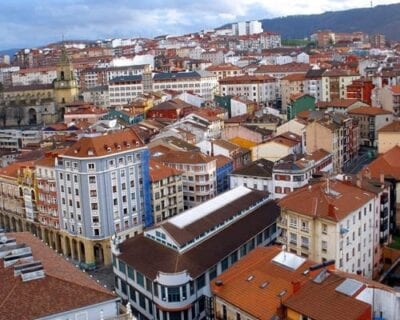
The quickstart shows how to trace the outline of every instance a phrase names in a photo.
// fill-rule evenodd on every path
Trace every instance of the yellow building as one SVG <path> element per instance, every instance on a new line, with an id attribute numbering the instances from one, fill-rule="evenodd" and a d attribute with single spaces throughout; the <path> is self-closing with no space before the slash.
<path id="1" fill-rule="evenodd" d="M 78 96 L 79 92 L 77 82 L 74 75 L 72 65 L 67 55 L 65 48 L 63 48 L 61 56 L 59 63 L 57 67 L 57 77 L 54 83 L 54 97 L 57 104 L 67 104 L 72 102 L 76 100 Z"/>

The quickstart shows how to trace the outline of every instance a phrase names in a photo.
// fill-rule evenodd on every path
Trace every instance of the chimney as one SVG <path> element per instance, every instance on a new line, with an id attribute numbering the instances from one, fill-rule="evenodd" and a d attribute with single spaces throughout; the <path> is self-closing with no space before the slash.
<path id="1" fill-rule="evenodd" d="M 300 281 L 292 281 L 293 293 L 294 294 L 300 290 L 301 286 L 301 285 Z"/>
<path id="2" fill-rule="evenodd" d="M 385 176 L 383 173 L 380 173 L 380 183 L 384 184 Z"/>
<path id="3" fill-rule="evenodd" d="M 362 188 L 361 185 L 362 187 L 362 183 L 361 179 L 357 179 L 356 183 L 357 187 Z"/>

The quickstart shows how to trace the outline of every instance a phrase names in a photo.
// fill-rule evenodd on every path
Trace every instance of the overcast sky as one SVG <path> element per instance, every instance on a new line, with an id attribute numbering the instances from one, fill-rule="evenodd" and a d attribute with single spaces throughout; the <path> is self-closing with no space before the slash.
<path id="1" fill-rule="evenodd" d="M 230 22 L 253 19 L 269 18 L 297 14 L 308 14 L 362 7 L 369 7 L 370 1 L 366 0 L 219 0 L 73 0 L 0 0 L 0 49 L 31 47 L 44 45 L 51 42 L 60 41 L 63 33 L 66 39 L 88 39 L 92 40 L 117 37 L 135 37 L 139 36 L 152 37 L 163 34 L 179 34 L 217 27 Z M 400 1 L 380 0 L 374 0 L 373 5 L 396 3 Z"/>

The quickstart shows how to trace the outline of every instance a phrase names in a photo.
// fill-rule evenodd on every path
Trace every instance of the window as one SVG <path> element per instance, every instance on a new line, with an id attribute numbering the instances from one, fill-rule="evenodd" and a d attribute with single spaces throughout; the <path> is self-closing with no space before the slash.
<path id="1" fill-rule="evenodd" d="M 322 224 L 322 234 L 327 234 L 327 225 L 323 223 Z"/>
<path id="2" fill-rule="evenodd" d="M 197 289 L 198 290 L 204 287 L 205 285 L 205 274 L 202 274 L 202 275 L 198 277 L 196 281 Z"/>
<path id="3" fill-rule="evenodd" d="M 93 163 L 88 163 L 88 170 L 91 171 L 95 169 L 95 164 Z"/>
<path id="4" fill-rule="evenodd" d="M 89 176 L 89 183 L 92 184 L 96 183 L 96 177 L 94 176 Z"/>
<path id="5" fill-rule="evenodd" d="M 168 301 L 171 302 L 179 302 L 180 300 L 180 287 L 176 286 L 174 287 L 169 287 L 167 288 L 168 292 Z"/>
<path id="6" fill-rule="evenodd" d="M 126 270 L 126 264 L 120 260 L 118 260 L 119 271 L 125 274 Z"/>
<path id="7" fill-rule="evenodd" d="M 321 244 L 321 248 L 323 253 L 326 253 L 327 251 L 327 241 L 323 240 Z"/>
<path id="8" fill-rule="evenodd" d="M 128 277 L 132 280 L 134 281 L 134 271 L 129 265 L 128 267 Z"/>
<path id="9" fill-rule="evenodd" d="M 301 230 L 304 232 L 308 232 L 309 230 L 309 225 L 308 221 L 302 220 L 301 221 Z"/>
<path id="10" fill-rule="evenodd" d="M 136 293 L 135 289 L 131 286 L 129 286 L 129 296 L 132 301 L 136 302 Z"/>
<path id="11" fill-rule="evenodd" d="M 222 260 L 221 265 L 221 270 L 222 272 L 226 270 L 229 266 L 229 261 L 227 256 L 226 258 Z"/>
<path id="12" fill-rule="evenodd" d="M 294 233 L 290 233 L 290 243 L 296 245 L 297 243 L 297 235 Z"/>
<path id="13" fill-rule="evenodd" d="M 297 228 L 297 218 L 293 217 L 290 217 L 290 227 L 295 228 Z"/>
<path id="14" fill-rule="evenodd" d="M 209 277 L 210 281 L 217 277 L 217 267 L 216 265 L 214 266 L 211 268 L 210 267 L 209 273 Z"/>

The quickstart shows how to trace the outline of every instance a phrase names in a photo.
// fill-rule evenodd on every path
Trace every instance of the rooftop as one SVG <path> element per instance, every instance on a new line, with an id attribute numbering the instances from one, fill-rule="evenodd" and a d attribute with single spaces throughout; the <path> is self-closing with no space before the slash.
<path id="1" fill-rule="evenodd" d="M 353 109 L 348 111 L 348 114 L 359 115 L 367 115 L 372 116 L 383 115 L 387 115 L 392 114 L 392 113 L 386 110 L 376 107 L 371 107 L 367 106 L 365 107 L 361 107 Z"/>
<path id="2" fill-rule="evenodd" d="M 45 275 L 43 278 L 32 280 L 25 282 L 19 277 L 14 277 L 14 268 L 10 267 L 5 268 L 2 262 L 0 265 L 0 320 L 19 319 L 37 319 L 43 317 L 60 313 L 111 300 L 118 298 L 117 297 L 90 278 L 89 275 L 84 273 L 49 248 L 39 239 L 27 232 L 20 232 L 6 235 L 16 239 L 17 244 L 24 243 L 31 248 L 34 259 L 39 260 L 42 264 Z"/>
<path id="3" fill-rule="evenodd" d="M 375 196 L 371 193 L 350 184 L 337 180 L 330 180 L 328 188 L 328 183 L 324 181 L 306 186 L 289 194 L 278 202 L 278 204 L 282 209 L 286 209 L 297 213 L 315 218 L 320 218 L 327 219 L 338 222 L 345 218 L 349 214 L 363 206 Z"/>
<path id="4" fill-rule="evenodd" d="M 84 158 L 89 157 L 97 157 L 109 155 L 115 153 L 131 150 L 144 146 L 144 144 L 136 132 L 130 129 L 127 129 L 116 132 L 114 132 L 98 136 L 88 137 L 83 137 L 70 147 L 66 151 L 62 156 L 73 157 L 80 157 Z"/>
<path id="5" fill-rule="evenodd" d="M 274 201 L 269 201 L 249 214 L 245 215 L 239 220 L 235 221 L 190 249 L 190 250 L 181 253 L 156 241 L 141 235 L 128 239 L 120 245 L 121 256 L 117 257 L 130 265 L 150 279 L 156 279 L 158 272 L 171 273 L 175 273 L 187 271 L 192 278 L 196 278 L 225 257 L 267 227 L 273 224 L 279 216 L 279 209 Z"/>
<path id="6" fill-rule="evenodd" d="M 274 164 L 274 162 L 267 160 L 262 158 L 242 168 L 236 170 L 231 173 L 231 175 L 249 176 L 256 177 L 268 178 L 272 178 L 272 171 Z"/>
<path id="7" fill-rule="evenodd" d="M 400 121 L 393 121 L 393 122 L 385 126 L 378 131 L 380 132 L 400 132 Z"/>
<path id="8" fill-rule="evenodd" d="M 303 274 L 313 263 L 310 261 L 288 252 L 282 252 L 278 246 L 272 247 L 263 247 L 257 248 L 225 272 L 212 281 L 212 292 L 218 297 L 237 307 L 257 319 L 264 320 L 271 320 L 277 314 L 281 301 L 281 295 L 283 302 L 293 294 L 294 287 L 293 283 L 301 283 L 307 281 L 308 277 Z M 288 264 L 292 260 L 297 263 L 292 264 Z"/>

